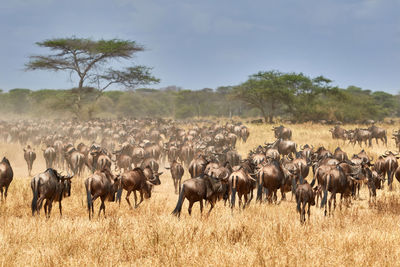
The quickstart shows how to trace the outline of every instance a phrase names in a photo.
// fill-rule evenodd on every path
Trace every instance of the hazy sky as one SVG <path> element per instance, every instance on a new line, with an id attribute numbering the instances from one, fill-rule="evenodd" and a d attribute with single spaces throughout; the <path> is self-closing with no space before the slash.
<path id="1" fill-rule="evenodd" d="M 153 74 L 162 80 L 156 87 L 175 85 L 190 89 L 215 88 L 219 86 L 239 84 L 258 71 L 275 69 L 284 72 L 301 72 L 312 77 L 323 75 L 331 79 L 339 86 L 357 85 L 365 89 L 380 90 L 397 93 L 400 89 L 400 0 L 209 0 L 35 0 L 0 0 L 0 88 L 7 90 L 14 88 L 40 89 L 45 88 L 70 88 L 76 85 L 76 79 L 66 74 L 41 71 L 29 72 L 22 71 L 29 55 L 48 52 L 46 49 L 36 47 L 35 42 L 50 38 L 63 37 L 116 38 L 134 40 L 146 47 L 147 51 L 138 54 L 134 62 L 154 67 Z"/>

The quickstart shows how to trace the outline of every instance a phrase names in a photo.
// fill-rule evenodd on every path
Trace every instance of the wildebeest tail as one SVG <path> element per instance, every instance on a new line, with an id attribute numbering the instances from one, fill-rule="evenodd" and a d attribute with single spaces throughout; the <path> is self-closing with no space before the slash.
<path id="1" fill-rule="evenodd" d="M 258 175 L 257 190 L 257 196 L 256 200 L 261 200 L 262 198 L 262 192 L 264 172 L 262 171 L 260 171 Z"/>
<path id="2" fill-rule="evenodd" d="M 174 215 L 178 217 L 180 216 L 180 214 L 182 207 L 184 199 L 185 189 L 185 184 L 183 184 L 182 187 L 181 191 L 179 195 L 178 201 L 176 206 L 172 213 Z"/>
<path id="3" fill-rule="evenodd" d="M 231 189 L 231 208 L 233 208 L 235 204 L 235 198 L 237 189 L 238 177 L 239 176 L 235 176 L 232 178 Z"/>
<path id="4" fill-rule="evenodd" d="M 34 179 L 33 184 L 33 189 L 32 187 L 33 193 L 33 197 L 31 206 L 32 212 L 32 217 L 34 214 L 36 210 L 37 212 L 37 205 L 38 195 L 39 179 Z"/>
<path id="5" fill-rule="evenodd" d="M 324 191 L 324 195 L 321 202 L 321 208 L 325 206 L 323 205 L 326 205 L 328 192 L 329 182 L 330 184 L 331 175 L 329 174 L 327 174 L 327 177 L 325 186 Z"/>

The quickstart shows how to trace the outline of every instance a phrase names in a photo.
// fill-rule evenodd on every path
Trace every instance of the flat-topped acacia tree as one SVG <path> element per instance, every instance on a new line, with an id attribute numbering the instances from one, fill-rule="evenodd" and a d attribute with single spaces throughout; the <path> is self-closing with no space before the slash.
<path id="1" fill-rule="evenodd" d="M 119 84 L 126 88 L 131 89 L 141 86 L 160 82 L 160 80 L 151 75 L 151 68 L 140 65 L 135 65 L 127 67 L 123 69 L 115 69 L 112 64 L 124 60 L 131 60 L 137 52 L 144 51 L 144 48 L 133 41 L 116 39 L 108 40 L 96 40 L 71 37 L 73 38 L 62 38 L 50 39 L 36 43 L 38 46 L 50 49 L 52 53 L 45 55 L 33 55 L 29 57 L 29 62 L 25 64 L 25 70 L 32 70 L 65 71 L 70 73 L 70 76 L 78 79 L 78 85 L 75 90 L 77 94 L 75 103 L 78 115 L 82 109 L 81 100 L 86 88 L 90 86 L 96 88 L 99 94 L 113 84 Z"/>

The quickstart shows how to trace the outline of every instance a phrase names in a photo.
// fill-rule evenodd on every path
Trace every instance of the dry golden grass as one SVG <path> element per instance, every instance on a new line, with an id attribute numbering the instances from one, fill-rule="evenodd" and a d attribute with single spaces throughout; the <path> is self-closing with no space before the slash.
<path id="1" fill-rule="evenodd" d="M 348 208 L 337 209 L 332 217 L 324 217 L 320 209 L 312 207 L 311 220 L 304 225 L 300 224 L 294 201 L 288 200 L 279 205 L 259 204 L 253 203 L 245 210 L 234 209 L 234 214 L 220 201 L 209 217 L 200 215 L 199 206 L 195 204 L 191 218 L 187 213 L 187 202 L 185 202 L 180 220 L 170 214 L 176 205 L 177 197 L 173 191 L 173 184 L 169 173 L 164 173 L 161 178 L 162 184 L 155 188 L 152 198 L 143 202 L 138 209 L 130 210 L 123 197 L 120 209 L 116 203 L 106 203 L 106 218 L 96 216 L 92 221 L 88 220 L 83 178 L 73 178 L 72 196 L 63 201 L 64 216 L 60 218 L 57 204 L 53 205 L 52 217 L 46 220 L 42 211 L 40 217 L 32 217 L 30 207 L 32 194 L 21 147 L 17 145 L 0 144 L 0 152 L 9 158 L 15 173 L 7 201 L 0 204 L 0 264 L 6 266 L 52 266 L 56 265 L 109 266 L 121 265 L 162 266 L 226 266 L 301 265 L 305 266 L 320 265 L 349 266 L 374 265 L 397 266 L 400 253 L 397 245 L 400 238 L 400 199 L 398 186 L 393 192 L 379 191 L 376 206 L 369 207 L 366 187 L 362 189 L 362 200 L 357 200 Z M 340 142 L 332 140 L 327 126 L 304 124 L 291 126 L 293 130 L 293 139 L 299 144 L 323 145 L 333 151 Z M 250 126 L 250 140 L 245 144 L 239 144 L 239 151 L 244 155 L 252 148 L 264 142 L 273 140 L 271 126 Z M 43 171 L 45 167 L 43 156 L 39 152 L 38 159 L 34 164 L 33 173 Z M 374 147 L 367 150 L 374 158 L 385 151 L 385 146 Z M 360 151 L 360 147 L 342 146 L 349 155 Z M 391 139 L 389 148 L 394 150 L 394 144 Z M 385 126 L 390 134 L 393 129 Z M 97 200 L 94 208 L 100 208 Z"/>

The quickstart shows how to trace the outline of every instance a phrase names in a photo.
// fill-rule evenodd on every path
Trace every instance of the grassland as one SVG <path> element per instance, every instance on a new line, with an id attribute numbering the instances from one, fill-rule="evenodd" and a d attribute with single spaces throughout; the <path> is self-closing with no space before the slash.
<path id="1" fill-rule="evenodd" d="M 92 221 L 88 220 L 83 182 L 85 177 L 73 179 L 72 196 L 63 201 L 63 218 L 58 214 L 58 205 L 54 205 L 51 219 L 45 219 L 43 211 L 39 217 L 31 217 L 30 205 L 32 196 L 26 164 L 23 159 L 22 148 L 18 145 L 0 144 L 1 155 L 8 156 L 15 173 L 7 201 L 0 204 L 0 265 L 5 266 L 78 266 L 133 266 L 235 266 L 239 265 L 252 266 L 277 265 L 324 266 L 335 265 L 356 266 L 365 265 L 394 266 L 399 264 L 400 252 L 398 245 L 400 238 L 400 190 L 396 180 L 394 192 L 378 191 L 377 205 L 371 207 L 368 203 L 367 188 L 362 189 L 361 200 L 353 201 L 351 206 L 336 210 L 332 217 L 324 217 L 321 209 L 311 208 L 311 221 L 301 226 L 294 202 L 289 193 L 288 200 L 277 205 L 251 203 L 248 209 L 231 211 L 220 201 L 209 217 L 200 215 L 199 206 L 195 204 L 192 216 L 187 215 L 187 202 L 185 202 L 180 221 L 170 214 L 176 204 L 177 197 L 174 193 L 172 179 L 166 171 L 161 177 L 162 184 L 154 189 L 153 196 L 136 209 L 130 210 L 124 199 L 120 207 L 115 203 L 106 203 L 106 218 L 96 216 Z M 343 145 L 342 141 L 332 140 L 327 126 L 305 124 L 289 126 L 293 129 L 293 139 L 299 144 L 312 144 L 316 147 L 322 145 L 332 151 L 340 144 L 349 155 L 361 151 L 360 146 Z M 247 143 L 238 145 L 239 152 L 243 155 L 258 144 L 273 140 L 271 126 L 250 126 L 250 137 Z M 366 150 L 374 158 L 388 149 L 396 149 L 391 139 L 387 148 L 381 144 Z M 46 167 L 42 156 L 40 152 L 34 164 L 33 173 L 41 172 Z M 385 126 L 390 136 L 393 127 Z M 97 201 L 95 208 L 100 208 Z M 189 178 L 186 172 L 184 179 Z"/>

